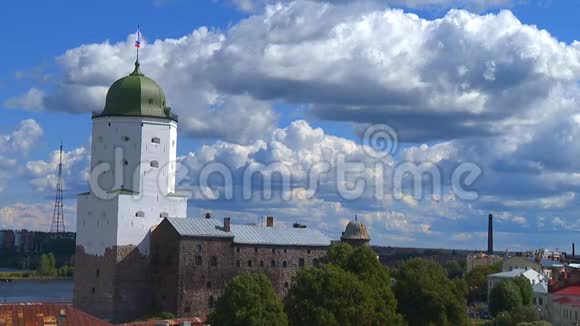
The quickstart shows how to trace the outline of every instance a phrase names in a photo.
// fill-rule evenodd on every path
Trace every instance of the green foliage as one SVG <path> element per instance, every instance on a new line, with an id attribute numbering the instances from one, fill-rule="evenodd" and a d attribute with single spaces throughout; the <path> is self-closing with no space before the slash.
<path id="1" fill-rule="evenodd" d="M 468 302 L 486 301 L 487 299 L 488 288 L 487 283 L 487 276 L 491 274 L 497 273 L 501 271 L 501 263 L 497 264 L 498 263 L 491 265 L 484 265 L 475 267 L 471 271 L 467 273 L 465 279 L 467 283 L 469 291 L 468 296 Z"/>
<path id="2" fill-rule="evenodd" d="M 516 283 L 511 280 L 502 280 L 502 281 L 495 285 L 490 294 L 490 302 L 489 307 L 490 313 L 494 316 L 498 316 L 499 312 L 510 311 L 522 305 L 522 299 L 520 289 Z"/>
<path id="3" fill-rule="evenodd" d="M 399 310 L 406 318 L 410 326 L 439 325 L 444 326 L 449 325 L 458 326 L 467 324 L 465 292 L 465 285 L 460 282 L 454 282 L 449 279 L 445 270 L 437 263 L 418 258 L 414 258 L 404 262 L 398 273 L 395 289 L 395 293 L 399 306 Z"/>
<path id="4" fill-rule="evenodd" d="M 168 312 L 160 312 L 158 316 L 161 319 L 174 319 L 175 317 L 176 316 L 172 313 Z"/>
<path id="5" fill-rule="evenodd" d="M 463 267 L 458 260 L 450 260 L 450 261 L 446 263 L 444 267 L 447 272 L 448 276 L 450 279 L 461 278 L 465 271 L 464 265 Z"/>
<path id="6" fill-rule="evenodd" d="M 520 306 L 510 311 L 504 311 L 499 313 L 495 319 L 495 326 L 509 326 L 534 325 L 534 323 L 538 322 L 539 317 L 537 312 L 533 306 Z M 535 325 L 542 325 L 541 323 Z"/>
<path id="7" fill-rule="evenodd" d="M 72 277 L 73 275 L 73 267 L 69 265 L 64 265 L 57 270 L 57 275 L 60 277 Z"/>
<path id="8" fill-rule="evenodd" d="M 56 264 L 55 261 L 55 257 L 53 253 L 48 253 L 50 254 L 44 254 L 41 256 L 39 265 L 37 271 L 38 274 L 42 276 L 56 276 L 57 274 Z"/>
<path id="9" fill-rule="evenodd" d="M 519 323 L 515 326 L 552 326 L 552 324 L 550 322 L 546 321 L 536 321 L 532 322 L 525 322 Z"/>
<path id="10" fill-rule="evenodd" d="M 378 297 L 376 291 L 362 281 L 354 274 L 332 264 L 327 264 L 319 268 L 307 268 L 299 271 L 294 285 L 290 290 L 285 300 L 287 313 L 291 325 L 347 325 L 402 325 L 402 318 L 387 306 L 386 302 Z"/>
<path id="11" fill-rule="evenodd" d="M 343 243 L 330 246 L 327 256 L 323 259 L 324 265 L 319 268 L 304 269 L 297 274 L 296 281 L 285 300 L 290 323 L 296 325 L 403 325 L 403 319 L 396 311 L 396 302 L 391 287 L 392 282 L 388 269 L 379 262 L 376 254 L 370 247 L 364 246 L 354 249 L 348 244 Z"/>
<path id="12" fill-rule="evenodd" d="M 533 289 L 529 281 L 524 277 L 518 277 L 513 280 L 513 281 L 518 287 L 520 291 L 520 293 L 522 300 L 522 304 L 525 305 L 531 305 L 533 302 Z"/>
<path id="13" fill-rule="evenodd" d="M 270 281 L 265 275 L 256 273 L 245 273 L 237 276 L 227 285 L 223 293 L 216 302 L 215 309 L 211 314 L 209 318 L 209 324 L 218 326 L 222 325 L 267 326 L 281 326 L 288 325 L 288 321 L 283 309 L 283 305 L 274 292 Z"/>

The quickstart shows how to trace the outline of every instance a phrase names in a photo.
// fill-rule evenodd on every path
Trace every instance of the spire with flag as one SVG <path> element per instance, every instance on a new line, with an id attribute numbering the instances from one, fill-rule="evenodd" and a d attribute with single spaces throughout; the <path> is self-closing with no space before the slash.
<path id="1" fill-rule="evenodd" d="M 134 45 L 136 47 L 137 55 L 136 62 L 140 61 L 139 60 L 139 49 L 141 46 L 141 34 L 140 29 L 138 24 L 137 28 L 136 37 Z"/>

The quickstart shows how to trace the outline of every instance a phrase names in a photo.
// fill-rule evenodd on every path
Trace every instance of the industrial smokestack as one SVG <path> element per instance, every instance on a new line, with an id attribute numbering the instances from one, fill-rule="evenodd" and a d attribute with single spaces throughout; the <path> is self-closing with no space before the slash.
<path id="1" fill-rule="evenodd" d="M 493 215 L 491 214 L 489 214 L 488 219 L 488 248 L 487 253 L 489 254 L 493 254 Z"/>

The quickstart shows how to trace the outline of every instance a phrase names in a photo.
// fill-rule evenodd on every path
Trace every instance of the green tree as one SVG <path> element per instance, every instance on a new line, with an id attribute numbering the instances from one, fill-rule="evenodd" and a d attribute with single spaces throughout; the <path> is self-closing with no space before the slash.
<path id="1" fill-rule="evenodd" d="M 532 322 L 525 322 L 519 323 L 515 326 L 552 326 L 552 324 L 550 322 L 546 321 L 536 321 Z"/>
<path id="2" fill-rule="evenodd" d="M 489 306 L 490 313 L 494 316 L 496 316 L 501 312 L 510 311 L 522 305 L 522 299 L 520 289 L 516 283 L 511 280 L 507 279 L 501 281 L 497 284 L 494 287 L 491 291 L 489 301 L 490 301 Z"/>
<path id="3" fill-rule="evenodd" d="M 525 306 L 526 305 L 531 305 L 533 302 L 533 289 L 528 279 L 522 276 L 521 276 L 514 279 L 513 282 L 518 286 L 522 300 L 522 304 Z"/>
<path id="4" fill-rule="evenodd" d="M 55 264 L 55 258 L 53 253 L 48 253 L 50 254 L 43 254 L 40 259 L 40 263 L 37 270 L 38 273 L 43 276 L 56 276 L 57 272 Z"/>
<path id="5" fill-rule="evenodd" d="M 218 326 L 222 325 L 267 326 L 279 326 L 288 325 L 288 321 L 283 309 L 282 303 L 274 292 L 270 281 L 264 274 L 252 273 L 245 273 L 237 276 L 226 286 L 223 293 L 218 299 L 215 306 L 215 310 L 210 314 L 209 320 L 209 324 Z"/>
<path id="6" fill-rule="evenodd" d="M 361 280 L 353 273 L 345 270 L 334 264 L 326 264 L 319 268 L 308 268 L 300 270 L 296 276 L 295 283 L 290 290 L 285 300 L 286 311 L 291 325 L 325 325 L 403 325 L 402 318 L 379 296 L 377 291 Z"/>
<path id="7" fill-rule="evenodd" d="M 491 274 L 497 273 L 501 271 L 501 264 L 495 264 L 493 265 L 484 265 L 475 267 L 471 271 L 467 273 L 465 279 L 467 283 L 469 291 L 468 296 L 468 302 L 486 301 L 487 297 L 488 289 L 487 276 Z"/>
<path id="8" fill-rule="evenodd" d="M 520 306 L 510 311 L 504 311 L 499 313 L 495 319 L 495 326 L 510 326 L 533 325 L 540 320 L 537 312 L 533 306 Z M 540 326 L 543 324 L 539 324 Z"/>
<path id="9" fill-rule="evenodd" d="M 456 260 L 450 260 L 444 266 L 449 278 L 451 279 L 460 278 L 463 276 L 464 272 L 465 271 L 463 266 Z"/>
<path id="10" fill-rule="evenodd" d="M 349 258 L 352 254 L 354 250 L 353 247 L 346 243 L 340 243 L 338 244 L 334 244 L 329 247 L 327 254 L 323 259 L 323 262 L 326 263 L 334 264 L 342 268 L 346 268 Z"/>
<path id="11" fill-rule="evenodd" d="M 466 314 L 466 303 L 464 295 L 466 290 L 461 283 L 454 283 L 448 278 L 445 270 L 437 263 L 419 258 L 414 258 L 403 263 L 396 277 L 395 295 L 398 302 L 399 310 L 407 320 L 410 326 L 439 325 L 443 326 L 450 325 L 466 325 L 467 321 Z"/>

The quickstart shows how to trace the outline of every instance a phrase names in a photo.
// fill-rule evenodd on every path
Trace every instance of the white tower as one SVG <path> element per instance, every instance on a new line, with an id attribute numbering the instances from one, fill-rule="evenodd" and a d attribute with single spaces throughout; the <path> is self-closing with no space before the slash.
<path id="1" fill-rule="evenodd" d="M 186 217 L 187 198 L 175 194 L 177 119 L 166 105 L 163 90 L 153 81 L 142 74 L 136 61 L 134 72 L 118 80 L 109 88 L 103 112 L 93 115 L 90 191 L 78 196 L 74 304 L 85 311 L 110 320 L 127 320 L 147 311 L 149 303 L 149 238 L 151 230 L 166 217 Z"/>

